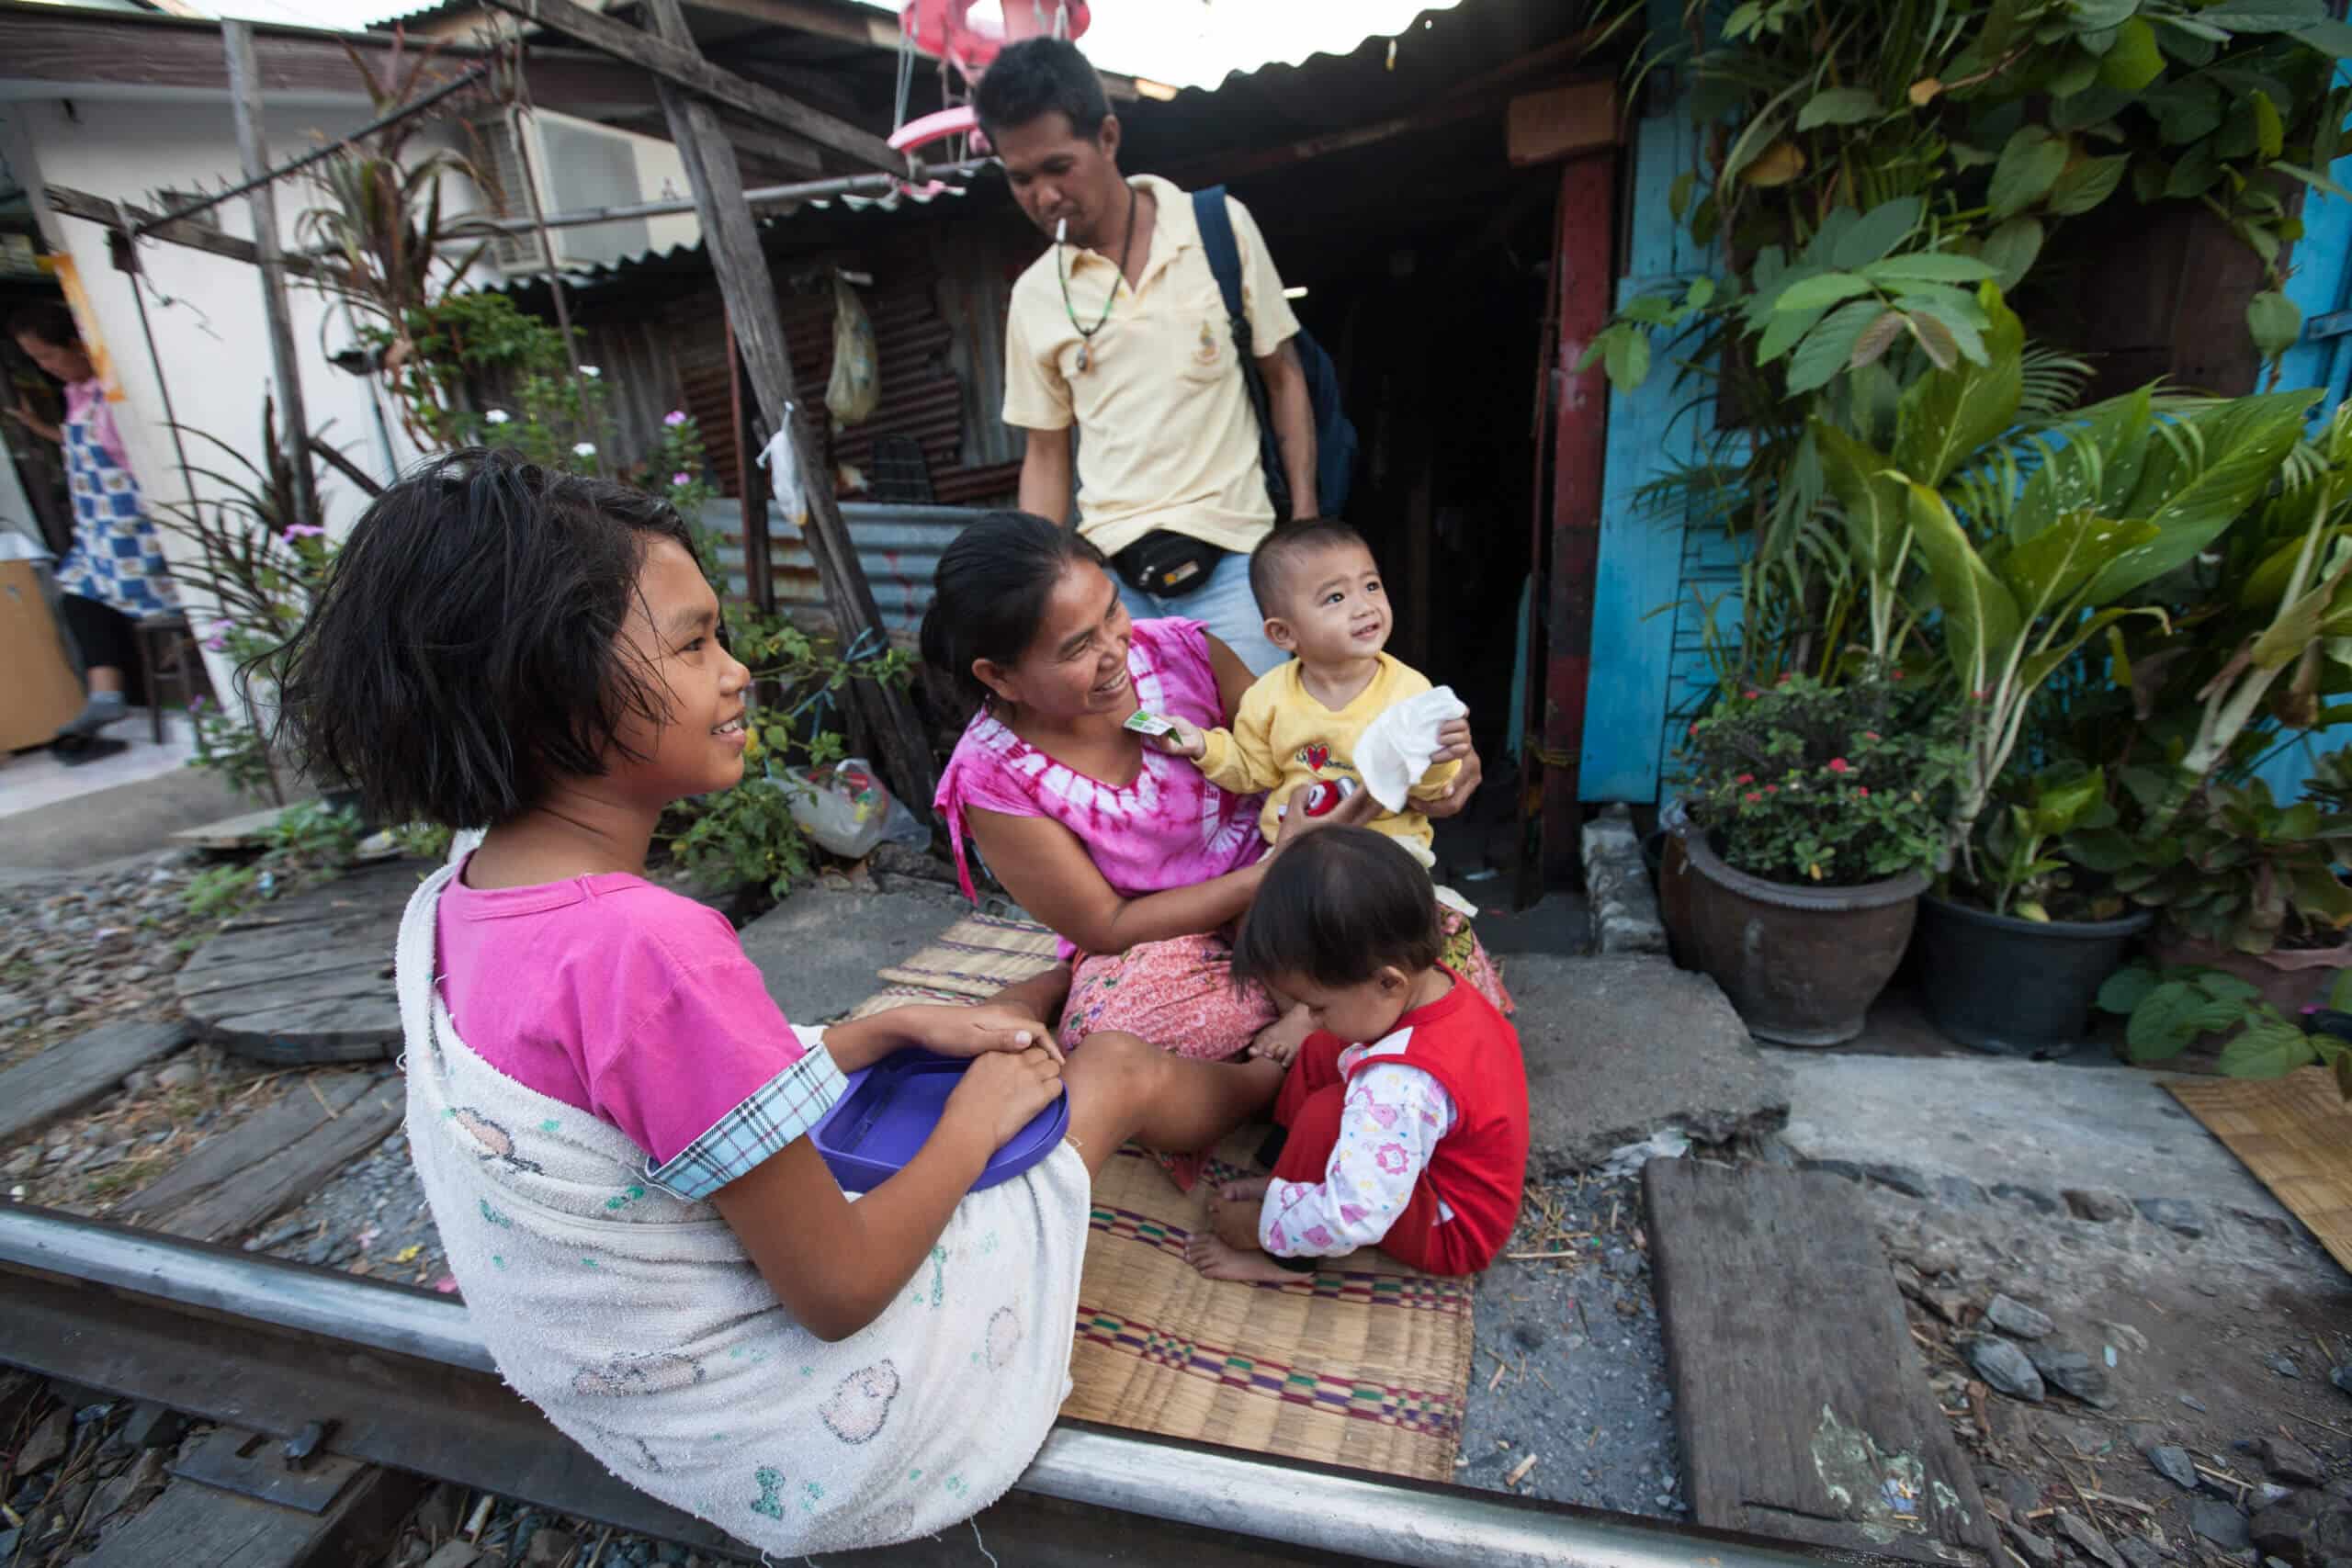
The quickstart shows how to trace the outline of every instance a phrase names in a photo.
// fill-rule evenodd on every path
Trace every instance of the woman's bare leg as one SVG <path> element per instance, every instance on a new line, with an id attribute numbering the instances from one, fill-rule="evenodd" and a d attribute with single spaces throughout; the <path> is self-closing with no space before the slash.
<path id="1" fill-rule="evenodd" d="M 1177 1151 L 1205 1149 L 1272 1102 L 1286 1070 L 1271 1060 L 1207 1064 L 1170 1055 L 1132 1034 L 1106 1030 L 1089 1036 L 1083 1049 L 1072 1054 L 1063 1076 L 1070 1111 L 1069 1137 L 1092 1174 L 1130 1137 L 1155 1148 Z"/>

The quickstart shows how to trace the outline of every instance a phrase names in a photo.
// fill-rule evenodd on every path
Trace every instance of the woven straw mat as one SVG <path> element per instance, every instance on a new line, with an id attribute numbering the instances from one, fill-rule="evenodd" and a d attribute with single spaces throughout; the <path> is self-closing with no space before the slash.
<path id="1" fill-rule="evenodd" d="M 1074 1389 L 1061 1414 L 1143 1431 L 1431 1481 L 1453 1481 L 1475 1344 L 1470 1282 L 1420 1274 L 1382 1256 L 1275 1287 L 1207 1280 L 1183 1259 L 1185 1239 L 1204 1221 L 1206 1195 L 1217 1181 L 1257 1171 L 1251 1157 L 1264 1129 L 1249 1126 L 1227 1138 L 1193 1194 L 1179 1192 L 1154 1160 L 1129 1145 L 1096 1179 L 1071 1367 Z M 902 963 L 879 971 L 887 987 L 854 1011 L 857 1017 L 910 1003 L 977 999 L 1051 964 L 1053 933 L 1028 921 L 971 916 Z"/>
<path id="2" fill-rule="evenodd" d="M 2339 1264 L 2352 1270 L 2352 1108 L 2343 1100 L 2327 1068 L 2313 1066 L 2270 1080 L 2217 1079 L 2170 1082 L 2165 1087 L 2198 1120 L 2223 1142 L 2279 1201 L 2310 1228 Z"/>

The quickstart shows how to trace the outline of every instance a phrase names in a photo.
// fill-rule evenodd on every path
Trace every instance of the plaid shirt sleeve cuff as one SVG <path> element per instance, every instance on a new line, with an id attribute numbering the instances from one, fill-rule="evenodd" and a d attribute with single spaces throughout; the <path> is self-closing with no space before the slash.
<path id="1" fill-rule="evenodd" d="M 821 1042 L 802 1032 L 806 1054 L 746 1099 L 669 1161 L 647 1170 L 650 1181 L 682 1200 L 703 1201 L 812 1130 L 846 1091 L 846 1080 Z"/>

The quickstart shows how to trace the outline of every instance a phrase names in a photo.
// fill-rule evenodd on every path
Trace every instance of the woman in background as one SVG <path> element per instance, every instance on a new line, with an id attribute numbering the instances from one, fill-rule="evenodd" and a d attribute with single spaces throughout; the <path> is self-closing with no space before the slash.
<path id="1" fill-rule="evenodd" d="M 80 651 L 86 672 L 88 697 L 84 712 L 65 726 L 60 736 L 87 739 L 126 715 L 126 672 L 136 667 L 135 626 L 139 618 L 176 609 L 178 601 L 156 527 L 149 517 L 96 368 L 69 310 L 60 303 L 28 306 L 12 315 L 7 328 L 19 347 L 46 373 L 65 383 L 62 427 L 47 424 L 24 402 L 10 412 L 24 426 L 63 447 L 74 516 L 74 543 L 55 571 L 66 628 Z"/>

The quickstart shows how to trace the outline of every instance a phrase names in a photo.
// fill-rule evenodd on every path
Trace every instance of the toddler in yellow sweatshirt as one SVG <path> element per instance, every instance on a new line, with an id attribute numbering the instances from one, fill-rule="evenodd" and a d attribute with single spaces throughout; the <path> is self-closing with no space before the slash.
<path id="1" fill-rule="evenodd" d="M 1300 808 L 1318 816 L 1367 782 L 1357 764 L 1359 741 L 1376 716 L 1408 701 L 1450 718 L 1464 712 L 1449 693 L 1436 694 L 1426 677 L 1383 652 L 1394 621 L 1370 547 L 1353 528 L 1338 520 L 1316 520 L 1280 527 L 1261 543 L 1250 558 L 1250 581 L 1269 640 L 1295 657 L 1253 682 L 1239 704 L 1230 729 L 1205 730 L 1171 716 L 1157 744 L 1169 752 L 1192 757 L 1213 782 L 1234 793 L 1269 792 L 1260 826 L 1272 842 L 1286 809 Z M 1365 825 L 1399 840 L 1427 868 L 1434 863 L 1430 822 L 1409 802 L 1442 797 L 1462 764 L 1457 760 L 1426 769 L 1406 783 L 1404 809 L 1385 811 Z M 1385 766 L 1398 767 L 1396 748 L 1383 746 Z M 1374 789 L 1385 800 L 1396 790 Z"/>

